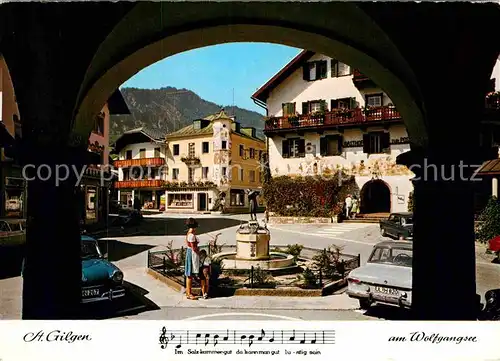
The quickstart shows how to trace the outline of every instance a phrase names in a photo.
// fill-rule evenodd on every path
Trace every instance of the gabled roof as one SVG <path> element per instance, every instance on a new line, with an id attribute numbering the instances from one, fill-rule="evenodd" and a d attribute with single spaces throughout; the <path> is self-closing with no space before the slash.
<path id="1" fill-rule="evenodd" d="M 221 120 L 226 120 L 232 122 L 234 121 L 233 118 L 232 118 L 225 113 L 224 109 L 220 109 L 222 110 L 218 113 L 210 115 L 202 119 L 210 121 Z"/>
<path id="2" fill-rule="evenodd" d="M 117 139 L 113 145 L 115 149 L 114 152 L 120 152 L 126 145 L 140 143 L 149 141 L 154 142 L 166 142 L 166 134 L 163 130 L 153 128 L 145 127 L 141 127 L 126 131 Z"/>
<path id="3" fill-rule="evenodd" d="M 499 175 L 500 173 L 500 159 L 492 159 L 494 160 L 489 160 L 484 162 L 481 167 L 477 170 L 476 174 L 479 175 Z"/>
<path id="4" fill-rule="evenodd" d="M 253 94 L 250 98 L 258 100 L 262 102 L 266 102 L 267 98 L 269 97 L 269 93 L 288 77 L 295 71 L 303 66 L 303 64 L 313 56 L 316 52 L 305 50 L 303 50 L 266 83 Z"/>
<path id="5" fill-rule="evenodd" d="M 210 123 L 205 127 L 200 129 L 195 129 L 194 124 L 189 125 L 178 130 L 174 132 L 167 134 L 167 139 L 180 137 L 191 136 L 205 135 L 209 135 L 213 134 L 213 125 L 214 124 Z"/>

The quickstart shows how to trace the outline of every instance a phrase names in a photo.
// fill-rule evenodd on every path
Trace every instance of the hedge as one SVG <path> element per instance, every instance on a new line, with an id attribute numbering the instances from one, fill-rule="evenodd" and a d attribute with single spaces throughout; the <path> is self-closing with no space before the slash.
<path id="1" fill-rule="evenodd" d="M 268 183 L 264 184 L 263 191 L 263 195 L 267 204 L 267 211 L 272 212 L 278 216 L 317 217 L 330 217 L 341 213 L 343 204 L 347 194 L 358 194 L 359 190 L 353 176 L 349 176 L 343 173 L 333 175 L 329 177 L 321 176 L 292 177 L 286 176 L 271 178 Z"/>

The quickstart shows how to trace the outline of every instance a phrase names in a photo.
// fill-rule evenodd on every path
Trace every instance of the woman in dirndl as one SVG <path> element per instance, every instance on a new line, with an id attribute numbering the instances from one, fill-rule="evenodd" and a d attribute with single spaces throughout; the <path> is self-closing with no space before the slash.
<path id="1" fill-rule="evenodd" d="M 185 265 L 186 287 L 186 297 L 191 300 L 195 300 L 197 299 L 192 293 L 192 281 L 193 277 L 197 276 L 199 272 L 200 262 L 198 243 L 198 240 L 196 236 L 196 228 L 198 228 L 198 223 L 192 218 L 188 218 L 186 221 L 186 226 L 188 229 L 186 236 L 186 250 Z"/>

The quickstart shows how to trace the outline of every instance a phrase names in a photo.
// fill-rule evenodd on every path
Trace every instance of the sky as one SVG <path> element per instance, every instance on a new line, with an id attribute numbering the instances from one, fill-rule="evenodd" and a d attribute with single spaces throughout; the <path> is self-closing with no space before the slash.
<path id="1" fill-rule="evenodd" d="M 204 99 L 224 106 L 233 105 L 233 88 L 234 90 L 234 105 L 264 114 L 265 110 L 256 105 L 250 97 L 260 87 L 264 84 L 302 50 L 281 45 L 262 43 L 229 43 L 196 49 L 166 58 L 144 69 L 124 83 L 121 87 L 130 87 L 154 89 L 169 86 L 192 90 Z"/>

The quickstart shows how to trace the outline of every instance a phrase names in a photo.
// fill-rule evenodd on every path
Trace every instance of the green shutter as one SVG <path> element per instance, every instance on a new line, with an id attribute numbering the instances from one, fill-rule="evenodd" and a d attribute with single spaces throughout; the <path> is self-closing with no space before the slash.
<path id="1" fill-rule="evenodd" d="M 307 102 L 303 102 L 302 105 L 302 115 L 307 115 L 309 112 L 309 103 Z"/>
<path id="2" fill-rule="evenodd" d="M 353 97 L 351 98 L 350 99 L 350 104 L 349 108 L 351 109 L 355 109 L 357 104 L 356 100 L 357 99 Z"/>
<path id="3" fill-rule="evenodd" d="M 370 135 L 368 134 L 363 134 L 363 152 L 367 154 L 371 153 L 370 152 L 370 144 L 369 140 Z"/>
<path id="4" fill-rule="evenodd" d="M 331 71 L 332 77 L 338 77 L 338 61 L 334 59 L 331 59 Z"/>
<path id="5" fill-rule="evenodd" d="M 320 140 L 320 155 L 322 156 L 326 156 L 327 154 L 327 145 L 328 147 L 327 138 L 325 137 L 321 137 Z"/>
<path id="6" fill-rule="evenodd" d="M 285 158 L 289 158 L 290 154 L 290 147 L 289 140 L 287 139 L 282 141 L 282 157 Z"/>

